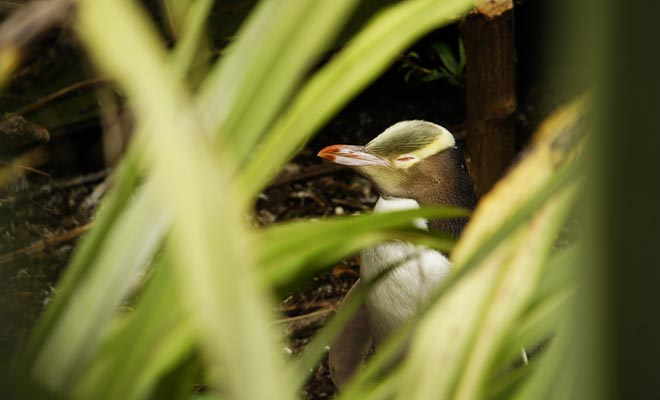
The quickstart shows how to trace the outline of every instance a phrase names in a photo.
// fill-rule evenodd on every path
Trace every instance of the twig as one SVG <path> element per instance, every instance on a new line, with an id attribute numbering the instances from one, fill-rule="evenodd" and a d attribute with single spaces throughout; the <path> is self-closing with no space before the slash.
<path id="1" fill-rule="evenodd" d="M 50 174 L 28 165 L 22 165 L 11 162 L 9 163 L 0 161 L 0 170 L 4 168 L 11 168 L 25 171 L 30 172 L 50 178 L 52 177 Z M 39 159 L 40 163 L 46 160 L 44 159 Z"/>
<path id="2" fill-rule="evenodd" d="M 299 191 L 290 193 L 289 196 L 290 198 L 299 199 L 311 199 L 315 203 L 323 209 L 327 209 L 329 205 L 326 203 L 318 196 L 312 192 L 307 190 Z"/>
<path id="3" fill-rule="evenodd" d="M 78 90 L 98 85 L 104 85 L 109 83 L 111 79 L 105 78 L 95 78 L 83 81 L 67 86 L 41 98 L 14 111 L 13 114 L 24 115 L 32 112 L 42 107 L 47 104 Z"/>
<path id="4" fill-rule="evenodd" d="M 36 167 L 46 162 L 49 157 L 43 147 L 38 147 L 27 151 L 8 163 L 0 162 L 0 188 L 4 188 L 24 176 L 26 171 L 37 173 L 50 177 L 51 176 L 37 169 Z"/>
<path id="5" fill-rule="evenodd" d="M 313 308 L 316 309 L 324 309 L 329 307 L 332 308 L 335 304 L 338 299 L 328 299 L 317 301 L 305 301 L 297 302 L 293 304 L 283 304 L 289 302 L 293 297 L 289 297 L 288 299 L 284 301 L 279 308 L 279 311 L 285 313 L 292 311 L 308 310 Z"/>
<path id="6" fill-rule="evenodd" d="M 92 223 L 91 222 L 71 230 L 68 230 L 54 237 L 38 241 L 20 249 L 10 252 L 0 256 L 0 266 L 10 263 L 21 256 L 30 256 L 42 251 L 49 247 L 77 238 L 86 232 L 91 228 Z"/>
<path id="7" fill-rule="evenodd" d="M 170 36 L 173 41 L 177 40 L 179 36 L 179 33 L 172 8 L 168 0 L 161 0 L 161 7 L 164 17 L 165 21 L 165 25 L 169 32 L 168 32 Z"/>
<path id="8" fill-rule="evenodd" d="M 333 198 L 332 197 L 331 202 L 334 204 L 342 206 L 346 206 L 350 207 L 354 209 L 365 211 L 372 209 L 372 207 L 366 205 L 358 202 L 350 201 L 349 199 Z"/>
<path id="9" fill-rule="evenodd" d="M 32 200 L 41 196 L 47 195 L 57 190 L 63 190 L 96 182 L 106 178 L 112 170 L 109 168 L 104 170 L 63 181 L 55 181 L 48 185 L 44 185 L 38 188 L 38 190 L 28 192 L 18 193 L 12 196 L 8 196 L 0 199 L 0 206 L 7 204 L 13 204 L 22 200 Z"/>
<path id="10" fill-rule="evenodd" d="M 96 208 L 100 201 L 112 185 L 113 176 L 108 176 L 104 181 L 97 185 L 93 190 L 83 201 L 79 206 L 79 210 L 90 211 Z"/>
<path id="11" fill-rule="evenodd" d="M 289 335 L 295 332 L 320 324 L 331 314 L 336 311 L 336 307 L 330 307 L 332 308 L 322 309 L 306 314 L 279 320 L 274 323 L 277 325 L 285 325 L 284 331 L 285 335 Z"/>
<path id="12" fill-rule="evenodd" d="M 268 185 L 268 188 L 271 188 L 309 179 L 315 178 L 321 176 L 332 174 L 336 172 L 348 170 L 343 166 L 335 164 L 320 164 L 309 168 L 299 173 L 296 173 L 281 175 Z"/>

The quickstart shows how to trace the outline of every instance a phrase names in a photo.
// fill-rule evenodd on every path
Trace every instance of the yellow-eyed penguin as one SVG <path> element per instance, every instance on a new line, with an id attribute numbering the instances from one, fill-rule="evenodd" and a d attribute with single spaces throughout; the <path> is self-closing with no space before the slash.
<path id="1" fill-rule="evenodd" d="M 464 166 L 462 153 L 456 146 L 454 136 L 446 129 L 434 123 L 418 120 L 410 120 L 394 124 L 364 146 L 348 145 L 333 145 L 320 150 L 318 156 L 333 162 L 351 167 L 370 180 L 380 195 L 375 207 L 375 212 L 384 212 L 437 204 L 473 209 L 477 201 L 470 178 Z M 389 266 L 401 260 L 406 260 L 394 269 L 372 289 L 362 306 L 330 347 L 330 373 L 335 384 L 340 388 L 363 363 L 367 355 L 416 312 L 450 271 L 451 265 L 447 257 L 439 251 L 401 241 L 389 241 L 361 251 L 360 278 L 347 295 L 347 299 L 359 285 L 361 280 L 369 281 Z M 458 238 L 468 220 L 461 218 L 450 220 L 415 221 L 417 226 L 424 229 L 439 230 Z"/>

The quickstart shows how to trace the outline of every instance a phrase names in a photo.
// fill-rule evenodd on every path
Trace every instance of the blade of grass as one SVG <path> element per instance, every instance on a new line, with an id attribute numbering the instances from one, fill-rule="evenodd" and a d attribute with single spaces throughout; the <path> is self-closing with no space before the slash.
<path id="1" fill-rule="evenodd" d="M 415 218 L 437 219 L 450 218 L 462 218 L 470 215 L 470 210 L 443 206 L 427 206 L 418 209 L 410 210 L 403 210 L 385 213 L 372 213 L 331 218 L 313 221 L 296 221 L 277 224 L 266 228 L 261 231 L 263 240 L 275 248 L 282 246 L 299 246 L 302 241 L 309 241 L 309 237 L 318 238 L 324 236 L 332 236 L 347 230 L 358 229 L 364 231 L 369 231 L 411 225 Z"/>
<path id="2" fill-rule="evenodd" d="M 575 398 L 573 391 L 576 386 L 579 385 L 576 381 L 577 374 L 576 367 L 578 364 L 575 359 L 580 356 L 573 352 L 567 352 L 572 327 L 568 323 L 569 318 L 564 317 L 558 334 L 542 359 L 537 362 L 539 363 L 534 373 L 514 395 L 509 397 L 514 400 L 533 399 L 543 400 L 548 399 L 564 399 Z"/>
<path id="3" fill-rule="evenodd" d="M 567 308 L 575 298 L 575 290 L 568 289 L 549 296 L 531 309 L 520 316 L 518 323 L 512 324 L 507 340 L 503 344 L 496 358 L 505 362 L 518 358 L 520 353 L 520 348 L 532 348 L 557 333 L 561 322 L 567 311 Z"/>
<path id="4" fill-rule="evenodd" d="M 167 262 L 161 262 L 147 286 L 136 307 L 114 331 L 107 340 L 92 364 L 84 372 L 77 386 L 73 391 L 76 398 L 115 399 L 145 399 L 161 377 L 178 362 L 190 354 L 196 341 L 196 335 L 190 317 L 184 315 L 177 296 L 172 295 L 176 290 L 173 280 L 173 272 Z"/>
<path id="5" fill-rule="evenodd" d="M 240 31 L 237 39 L 226 52 L 223 60 L 213 69 L 203 87 L 198 103 L 204 126 L 218 137 L 218 146 L 231 146 L 233 159 L 242 164 L 266 128 L 281 111 L 307 70 L 343 25 L 350 12 L 357 5 L 357 0 L 314 1 L 300 2 L 296 0 L 268 0 L 260 2 Z"/>
<path id="6" fill-rule="evenodd" d="M 269 334 L 269 316 L 266 293 L 257 282 L 251 256 L 254 251 L 247 248 L 249 232 L 243 225 L 245 209 L 237 200 L 241 198 L 240 192 L 230 182 L 232 166 L 221 163 L 228 158 L 214 156 L 207 144 L 195 110 L 183 86 L 164 65 L 164 52 L 153 30 L 133 4 L 123 0 L 89 0 L 80 3 L 79 13 L 83 37 L 97 63 L 115 76 L 131 99 L 136 112 L 144 118 L 149 128 L 142 137 L 135 138 L 152 169 L 152 176 L 158 193 L 175 216 L 168 243 L 181 292 L 199 330 L 206 360 L 209 366 L 227 365 L 217 382 L 231 397 L 247 399 L 274 398 L 292 398 L 289 371 L 278 356 L 276 336 Z M 125 29 L 115 33 L 103 24 L 119 20 L 125 22 Z"/>
<path id="7" fill-rule="evenodd" d="M 421 320 L 408 356 L 403 366 L 405 373 L 404 383 L 397 397 L 401 399 L 406 391 L 411 391 L 411 396 L 421 399 L 427 399 L 432 396 L 450 398 L 453 383 L 460 377 L 459 373 L 464 366 L 465 353 L 468 349 L 481 317 L 479 312 L 488 298 L 492 298 L 493 289 L 501 280 L 498 269 L 493 267 L 495 262 L 504 263 L 509 261 L 512 244 L 511 237 L 500 245 L 489 256 L 488 261 L 478 265 L 471 273 L 467 274 L 435 304 Z M 435 343 L 438 341 L 437 334 L 446 332 L 450 334 L 443 340 L 452 344 Z M 437 365 L 443 365 L 442 375 L 429 366 L 434 358 Z M 428 346 L 427 353 L 422 353 L 422 345 Z M 512 238 L 519 238 L 519 232 Z M 432 336 L 435 329 L 435 342 Z"/>
<path id="8" fill-rule="evenodd" d="M 487 398 L 493 400 L 507 400 L 512 398 L 524 385 L 530 378 L 531 375 L 535 374 L 539 364 L 533 361 L 532 363 L 514 368 L 505 375 L 506 376 L 499 377 L 497 381 L 487 387 Z"/>
<path id="9" fill-rule="evenodd" d="M 172 63 L 178 77 L 183 78 L 188 72 L 196 59 L 202 58 L 203 59 L 207 58 L 205 53 L 209 51 L 206 41 L 204 40 L 205 24 L 213 5 L 214 0 L 196 0 L 190 5 L 185 17 L 182 22 L 182 28 L 180 37 L 176 44 L 172 55 L 173 59 Z M 202 49 L 206 52 L 201 51 Z"/>
<path id="10" fill-rule="evenodd" d="M 149 191 L 145 190 L 142 195 L 136 197 L 136 205 L 120 215 L 105 239 L 103 247 L 98 249 L 93 266 L 95 273 L 86 275 L 76 286 L 67 305 L 58 316 L 39 350 L 32 370 L 35 377 L 51 389 L 62 390 L 71 386 L 91 355 L 97 350 L 101 340 L 102 333 L 114 315 L 116 308 L 120 305 L 139 277 L 138 272 L 144 268 L 160 245 L 165 228 L 169 223 L 169 219 L 158 210 L 152 207 L 154 200 L 148 196 Z"/>
<path id="11" fill-rule="evenodd" d="M 37 325 L 25 352 L 25 365 L 32 364 L 36 351 L 43 342 L 46 333 L 52 329 L 54 323 L 70 299 L 73 289 L 81 280 L 88 266 L 95 265 L 92 261 L 102 245 L 112 224 L 127 205 L 128 201 L 139 181 L 139 172 L 136 151 L 131 147 L 115 172 L 115 179 L 111 190 L 104 200 L 96 217 L 93 229 L 83 239 L 58 286 L 58 292 Z M 188 30 L 184 30 L 182 44 L 177 46 L 177 53 L 178 70 L 185 71 L 198 37 L 201 32 L 192 28 Z M 213 3 L 208 0 L 200 0 L 195 3 L 195 12 L 190 14 L 196 18 L 190 25 L 193 27 L 197 26 L 196 22 L 203 17 L 204 9 Z"/>
<path id="12" fill-rule="evenodd" d="M 178 39 L 180 35 L 184 21 L 189 10 L 190 2 L 186 0 L 161 0 L 159 1 L 163 18 L 165 22 L 165 26 L 168 32 L 173 39 Z"/>
<path id="13" fill-rule="evenodd" d="M 554 241 L 574 204 L 576 192 L 574 187 L 566 193 L 557 194 L 551 203 L 547 204 L 532 223 L 524 238 L 524 242 L 519 242 L 517 251 L 506 272 L 502 271 L 502 280 L 482 311 L 481 322 L 477 330 L 478 334 L 474 336 L 465 363 L 466 367 L 457 383 L 456 398 L 471 399 L 481 395 L 480 391 L 484 386 L 498 350 L 506 338 L 509 328 L 525 308 L 532 297 L 540 277 L 545 258 L 549 256 Z"/>
<path id="14" fill-rule="evenodd" d="M 266 282 L 279 285 L 293 278 L 304 268 L 310 271 L 327 265 L 360 249 L 374 244 L 382 240 L 406 237 L 420 244 L 433 245 L 443 251 L 448 251 L 453 241 L 452 239 L 414 230 L 402 231 L 392 231 L 393 227 L 409 225 L 413 218 L 425 217 L 432 218 L 463 216 L 468 215 L 466 210 L 437 207 L 383 214 L 372 214 L 339 218 L 313 222 L 298 222 L 282 224 L 265 229 L 257 239 L 264 244 L 261 262 L 266 273 Z"/>
<path id="15" fill-rule="evenodd" d="M 130 148 L 126 155 L 116 169 L 113 186 L 102 203 L 96 214 L 95 221 L 91 230 L 81 240 L 71 260 L 58 285 L 58 291 L 39 320 L 21 357 L 21 364 L 26 368 L 34 362 L 37 352 L 43 344 L 48 334 L 53 328 L 69 303 L 76 288 L 90 268 L 95 265 L 94 261 L 113 227 L 121 214 L 129 204 L 129 200 L 139 181 L 139 171 L 136 152 Z"/>
<path id="16" fill-rule="evenodd" d="M 549 261 L 547 266 L 544 269 L 544 274 L 535 293 L 535 297 L 531 302 L 530 307 L 534 307 L 538 303 L 544 302 L 548 298 L 556 293 L 563 292 L 567 290 L 571 291 L 575 290 L 576 284 L 575 258 L 577 257 L 580 250 L 580 244 L 573 244 L 568 247 L 557 251 Z"/>
<path id="17" fill-rule="evenodd" d="M 270 285 L 275 285 L 279 292 L 290 291 L 300 287 L 300 283 L 307 281 L 309 278 L 344 258 L 351 256 L 360 250 L 388 240 L 400 240 L 435 249 L 448 254 L 453 247 L 456 239 L 431 233 L 427 231 L 414 229 L 404 230 L 399 229 L 364 234 L 359 236 L 355 236 L 351 240 L 329 239 L 298 249 L 293 253 L 285 257 L 278 258 L 272 263 L 268 265 L 262 280 Z"/>
<path id="18" fill-rule="evenodd" d="M 560 323 L 567 310 L 567 306 L 572 302 L 576 291 L 575 276 L 575 261 L 579 251 L 578 246 L 574 245 L 555 254 L 545 267 L 528 309 L 520 317 L 518 322 L 512 324 L 507 339 L 499 353 L 497 360 L 512 360 L 518 356 L 521 347 L 528 348 L 534 346 L 544 339 L 552 336 L 558 331 Z"/>
<path id="19" fill-rule="evenodd" d="M 532 194 L 530 198 L 524 203 L 515 207 L 513 213 L 504 220 L 500 226 L 490 230 L 489 235 L 481 242 L 479 246 L 475 246 L 473 253 L 466 257 L 465 261 L 461 262 L 455 260 L 458 269 L 457 274 L 459 275 L 463 274 L 462 268 L 471 268 L 484 260 L 492 250 L 494 250 L 501 241 L 514 232 L 519 226 L 530 218 L 550 197 L 554 193 L 563 189 L 574 181 L 580 178 L 580 168 L 578 163 L 572 163 L 563 168 L 550 178 L 546 185 L 541 188 L 538 192 Z"/>

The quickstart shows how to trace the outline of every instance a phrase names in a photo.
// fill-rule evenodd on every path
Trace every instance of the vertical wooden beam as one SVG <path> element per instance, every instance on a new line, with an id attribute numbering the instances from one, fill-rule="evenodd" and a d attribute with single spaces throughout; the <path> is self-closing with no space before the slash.
<path id="1" fill-rule="evenodd" d="M 486 193 L 501 176 L 512 160 L 515 152 L 515 113 L 517 105 L 515 87 L 515 54 L 513 0 L 488 0 L 483 2 L 463 20 L 460 27 L 466 51 L 467 63 L 467 86 L 466 90 L 467 106 L 467 118 L 466 159 L 478 196 Z"/>

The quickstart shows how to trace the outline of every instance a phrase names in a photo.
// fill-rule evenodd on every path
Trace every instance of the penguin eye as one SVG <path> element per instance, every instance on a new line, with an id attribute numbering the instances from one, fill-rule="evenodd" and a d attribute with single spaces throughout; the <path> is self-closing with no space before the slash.
<path id="1" fill-rule="evenodd" d="M 399 158 L 398 157 L 396 161 L 400 163 L 408 163 L 418 159 L 415 157 L 410 155 L 406 155 Z"/>
<path id="2" fill-rule="evenodd" d="M 402 168 L 404 169 L 410 167 L 418 162 L 420 160 L 415 155 L 409 154 L 404 154 L 396 159 L 395 162 L 397 168 Z"/>

